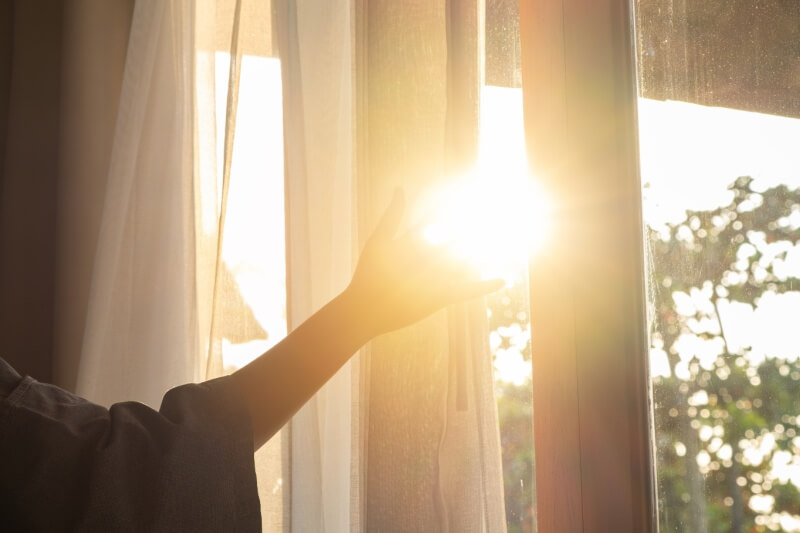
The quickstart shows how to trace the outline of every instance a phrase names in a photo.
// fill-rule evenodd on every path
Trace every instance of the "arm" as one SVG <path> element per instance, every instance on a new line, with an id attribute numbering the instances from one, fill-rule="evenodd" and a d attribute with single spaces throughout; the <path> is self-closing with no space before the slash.
<path id="1" fill-rule="evenodd" d="M 359 348 L 373 337 L 411 324 L 450 304 L 487 294 L 499 288 L 502 281 L 475 281 L 464 267 L 451 259 L 446 250 L 428 245 L 414 232 L 399 238 L 394 237 L 403 215 L 404 202 L 402 194 L 398 192 L 363 251 L 353 278 L 348 288 L 288 335 L 284 340 L 232 376 L 244 394 L 251 416 L 256 450 L 278 431 L 289 419 Z"/>

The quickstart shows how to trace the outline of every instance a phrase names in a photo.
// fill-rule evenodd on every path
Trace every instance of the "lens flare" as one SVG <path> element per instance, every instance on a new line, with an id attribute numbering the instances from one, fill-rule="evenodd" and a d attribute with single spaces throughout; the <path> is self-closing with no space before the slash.
<path id="1" fill-rule="evenodd" d="M 483 278 L 501 278 L 509 282 L 529 258 L 543 248 L 548 232 L 548 203 L 543 192 L 537 189 L 531 181 L 523 177 L 509 177 L 488 180 L 477 175 L 456 180 L 450 185 L 437 190 L 426 199 L 423 209 L 427 214 L 428 221 L 423 230 L 423 237 L 432 245 L 446 247 L 480 272 Z"/>

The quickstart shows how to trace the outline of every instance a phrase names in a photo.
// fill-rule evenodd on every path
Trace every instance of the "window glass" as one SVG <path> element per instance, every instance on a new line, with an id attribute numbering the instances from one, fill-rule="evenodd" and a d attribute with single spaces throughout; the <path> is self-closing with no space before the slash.
<path id="1" fill-rule="evenodd" d="M 519 9 L 519 0 L 487 0 L 485 27 L 485 84 L 482 90 L 479 153 L 479 173 L 487 182 L 492 197 L 490 239 L 495 244 L 482 251 L 492 257 L 487 274 L 502 276 L 506 281 L 506 287 L 488 298 L 490 347 L 494 363 L 496 393 L 502 453 L 506 518 L 509 533 L 535 531 L 535 504 L 531 345 L 528 298 L 527 269 L 528 254 L 540 248 L 546 232 L 542 222 L 542 213 L 531 213 L 531 207 L 545 203 L 530 188 L 525 149 L 522 107 Z M 531 227 L 539 227 L 540 231 L 531 232 Z"/>
<path id="2" fill-rule="evenodd" d="M 221 318 L 231 315 L 233 324 L 222 329 L 224 366 L 231 371 L 243 366 L 286 336 L 286 315 L 283 135 L 280 61 L 275 58 L 244 55 L 242 59 L 236 123 L 222 254 L 222 293 L 226 300 L 222 305 L 227 307 Z M 222 172 L 229 55 L 220 51 L 216 56 L 217 93 L 217 137 L 218 191 L 222 189 Z"/>
<path id="3" fill-rule="evenodd" d="M 773 0 L 685 2 L 665 0 L 636 0 L 637 55 L 639 78 L 639 134 L 644 213 L 648 255 L 648 304 L 651 322 L 650 357 L 654 411 L 659 523 L 660 531 L 800 531 L 800 200 L 800 3 Z"/>
<path id="4" fill-rule="evenodd" d="M 494 363 L 495 383 L 502 453 L 506 515 L 509 533 L 532 531 L 534 492 L 531 340 L 528 299 L 527 270 L 528 250 L 539 243 L 532 242 L 529 233 L 531 225 L 530 206 L 533 202 L 527 183 L 522 115 L 522 94 L 519 88 L 485 86 L 483 90 L 479 149 L 481 174 L 487 176 L 496 201 L 491 212 L 493 226 L 490 232 L 493 245 L 482 251 L 492 255 L 484 275 L 503 277 L 506 282 L 505 289 L 488 296 L 489 342 Z"/>

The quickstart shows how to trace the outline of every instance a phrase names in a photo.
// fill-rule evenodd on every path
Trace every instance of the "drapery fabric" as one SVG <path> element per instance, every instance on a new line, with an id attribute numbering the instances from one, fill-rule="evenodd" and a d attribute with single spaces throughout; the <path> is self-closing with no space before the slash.
<path id="1" fill-rule="evenodd" d="M 138 1 L 134 8 L 108 174 L 103 212 L 92 277 L 85 332 L 76 388 L 78 393 L 103 405 L 134 398 L 154 406 L 165 390 L 180 383 L 202 378 L 195 357 L 199 353 L 194 288 L 193 198 L 192 131 L 193 85 L 191 63 L 185 60 L 184 50 L 190 45 L 191 5 L 187 2 Z"/>
<path id="2" fill-rule="evenodd" d="M 454 180 L 472 167 L 477 150 L 479 88 L 482 80 L 482 2 L 286 2 L 278 20 L 280 53 L 283 64 L 285 120 L 289 318 L 291 329 L 345 286 L 354 265 L 353 254 L 366 239 L 395 186 L 404 186 L 412 197 Z M 294 531 L 505 531 L 499 444 L 484 305 L 475 304 L 452 309 L 405 331 L 376 340 L 332 379 L 291 422 L 291 526 Z"/>
<path id="3" fill-rule="evenodd" d="M 149 404 L 158 401 L 166 386 L 213 377 L 222 373 L 221 337 L 230 334 L 231 323 L 220 316 L 223 309 L 234 315 L 237 304 L 221 259 L 233 147 L 241 59 L 240 32 L 243 7 L 253 3 L 241 0 L 161 1 L 139 0 L 134 5 L 105 189 L 102 219 L 95 256 L 77 390 L 102 404 L 133 396 Z M 227 103 L 223 119 L 218 124 L 216 91 L 224 90 Z M 224 63 L 215 65 L 220 40 L 228 44 Z M 219 68 L 226 70 L 225 87 L 217 87 Z"/>
<path id="4" fill-rule="evenodd" d="M 225 317 L 242 310 L 227 280 L 221 257 L 225 245 L 226 193 L 235 181 L 237 92 L 244 36 L 266 33 L 247 13 L 259 3 L 254 0 L 135 1 L 112 146 L 77 382 L 77 392 L 103 404 L 132 398 L 154 405 L 172 385 L 214 377 L 222 371 L 222 339 L 230 326 Z M 272 13 L 283 77 L 288 313 L 290 330 L 346 286 L 360 248 L 396 186 L 403 185 L 412 198 L 469 170 L 477 150 L 479 88 L 482 81 L 482 2 L 477 0 L 398 3 L 370 0 L 305 1 L 280 0 Z M 377 340 L 347 365 L 294 417 L 289 428 L 261 450 L 266 459 L 256 467 L 282 479 L 260 488 L 265 529 L 290 531 L 504 531 L 502 476 L 484 306 L 475 303 L 445 311 L 415 327 Z M 222 120 L 215 113 L 220 68 L 226 68 L 227 106 Z M 231 61 L 221 66 L 215 54 L 222 48 Z M 216 150 L 221 135 L 224 150 Z"/>
<path id="5" fill-rule="evenodd" d="M 7 0 L 0 3 L 0 336 L 6 358 L 20 369 L 44 380 L 50 379 L 53 338 L 53 315 L 49 311 L 53 305 L 54 249 L 53 230 L 56 218 L 58 173 L 59 75 L 61 68 L 60 56 L 62 9 L 61 2 L 49 0 L 18 1 Z"/>
<path id="6" fill-rule="evenodd" d="M 105 179 L 83 188 L 94 194 L 82 202 L 78 199 L 65 206 L 65 217 L 93 207 L 84 205 L 104 191 L 96 248 L 91 269 L 88 304 L 77 373 L 76 392 L 102 405 L 133 399 L 156 407 L 165 391 L 181 383 L 201 381 L 221 375 L 223 339 L 249 340 L 263 335 L 222 258 L 235 133 L 239 75 L 242 53 L 270 54 L 269 3 L 250 0 L 139 0 L 134 3 L 131 18 L 116 25 L 130 28 L 116 109 L 111 113 L 85 102 L 80 108 L 93 120 L 88 127 L 79 125 L 74 113 L 66 122 L 64 140 L 79 154 L 82 149 L 97 152 L 97 144 L 88 141 L 94 131 L 102 131 L 106 116 L 115 120 Z M 263 523 L 267 530 L 282 529 L 283 511 L 281 458 L 283 437 L 281 433 L 256 453 Z M 98 88 L 88 86 L 92 77 L 118 66 L 106 57 L 98 61 L 92 47 L 74 31 L 66 53 L 69 64 L 86 76 L 71 87 L 74 101 Z M 97 6 L 85 1 L 68 6 L 72 29 L 119 20 L 115 15 L 126 6 Z M 80 322 L 69 315 L 81 311 L 80 301 L 62 301 L 65 328 Z M 78 157 L 64 156 L 61 171 L 73 176 L 85 170 Z M 113 38 L 92 28 L 89 33 L 101 46 Z M 74 271 L 80 250 L 68 249 L 63 251 Z M 107 101 L 116 99 L 105 94 L 115 86 L 108 82 L 99 89 Z M 227 103 L 220 117 L 216 111 L 220 96 Z"/>
<path id="7" fill-rule="evenodd" d="M 370 346 L 366 380 L 365 523 L 368 531 L 505 531 L 499 441 L 485 308 L 482 304 L 460 305 L 432 317 L 417 326 L 377 339 Z M 474 165 L 477 149 L 480 87 L 483 75 L 483 32 L 484 2 L 477 0 L 452 0 L 437 2 L 396 2 L 373 0 L 363 2 L 360 42 L 359 139 L 359 224 L 364 230 L 372 225 L 393 188 L 401 184 L 413 195 L 423 196 L 434 187 L 463 180 Z"/>
<path id="8" fill-rule="evenodd" d="M 88 271 L 93 283 L 88 297 L 90 309 L 80 357 L 58 359 L 67 370 L 79 358 L 79 393 L 107 405 L 119 399 L 133 399 L 157 406 L 160 394 L 178 383 L 203 380 L 221 374 L 224 341 L 243 342 L 264 337 L 222 256 L 232 239 L 226 222 L 240 214 L 227 212 L 231 182 L 231 171 L 235 166 L 237 83 L 243 55 L 266 57 L 271 54 L 270 3 L 262 0 L 140 1 L 131 4 L 127 24 L 115 15 L 126 6 L 86 0 L 68 4 L 71 18 L 68 58 L 76 79 L 66 78 L 81 106 L 71 106 L 63 137 L 70 150 L 65 153 L 62 172 L 69 174 L 68 188 L 77 190 L 61 216 L 71 230 L 63 238 L 64 267 L 62 290 L 74 297 L 63 298 L 59 320 L 64 337 L 73 337 L 76 326 L 83 324 L 78 273 Z M 264 530 L 283 530 L 289 480 L 282 457 L 288 444 L 282 431 L 255 454 Z M 100 173 L 86 165 L 86 152 L 96 155 L 107 144 L 102 132 L 110 139 L 102 178 L 86 185 L 85 176 Z M 125 126 L 151 117 L 159 121 L 158 125 L 123 135 Z M 112 58 L 117 36 L 130 30 L 133 36 L 125 41 L 127 52 Z M 96 254 L 86 254 L 97 220 L 102 221 Z M 171 66 L 159 69 L 142 61 L 151 45 L 150 53 Z M 114 73 L 119 68 L 125 89 L 115 96 Z M 169 283 L 149 287 L 164 272 L 173 274 Z M 266 246 L 253 227 L 251 247 Z M 129 233 L 152 232 L 147 239 L 131 238 Z M 89 255 L 94 262 L 81 270 L 79 261 Z M 102 206 L 95 220 L 84 220 L 98 205 Z M 95 168 L 103 165 L 103 156 L 90 158 Z M 143 163 L 161 165 L 154 174 Z M 269 249 L 282 258 L 282 246 Z M 110 101 L 110 112 L 96 104 Z M 105 127 L 109 116 L 118 129 Z M 87 95 L 101 96 L 85 103 Z M 108 23 L 108 33 L 97 28 Z M 279 123 L 280 113 L 270 118 Z M 121 101 L 118 113 L 114 100 Z"/>
<path id="9" fill-rule="evenodd" d="M 354 112 L 352 26 L 352 3 L 348 0 L 320 0 L 297 2 L 292 0 L 281 4 L 278 32 L 283 75 L 286 188 L 288 327 L 292 330 L 345 288 L 353 271 L 355 251 Z M 359 359 L 356 355 L 291 420 L 291 531 L 337 532 L 358 530 L 360 513 L 358 493 L 358 401 Z"/>

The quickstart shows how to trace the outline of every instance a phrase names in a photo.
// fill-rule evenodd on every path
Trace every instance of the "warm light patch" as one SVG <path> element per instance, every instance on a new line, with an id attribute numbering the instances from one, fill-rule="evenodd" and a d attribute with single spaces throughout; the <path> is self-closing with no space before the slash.
<path id="1" fill-rule="evenodd" d="M 486 86 L 482 88 L 481 105 L 481 118 L 478 160 L 473 175 L 454 178 L 450 184 L 430 193 L 421 203 L 421 209 L 429 219 L 423 230 L 426 240 L 433 245 L 447 246 L 477 269 L 484 278 L 500 277 L 511 284 L 525 266 L 529 258 L 543 247 L 548 235 L 549 205 L 546 192 L 536 185 L 536 180 L 529 174 L 525 147 L 521 89 Z"/>
<path id="2" fill-rule="evenodd" d="M 529 256 L 541 248 L 547 234 L 547 203 L 542 191 L 535 191 L 531 182 L 524 176 L 505 175 L 492 180 L 479 176 L 460 179 L 450 186 L 437 191 L 425 200 L 423 210 L 429 213 L 430 221 L 423 229 L 424 238 L 433 245 L 447 247 L 479 271 L 483 278 L 503 278 L 510 282 L 522 265 L 526 264 Z"/>

